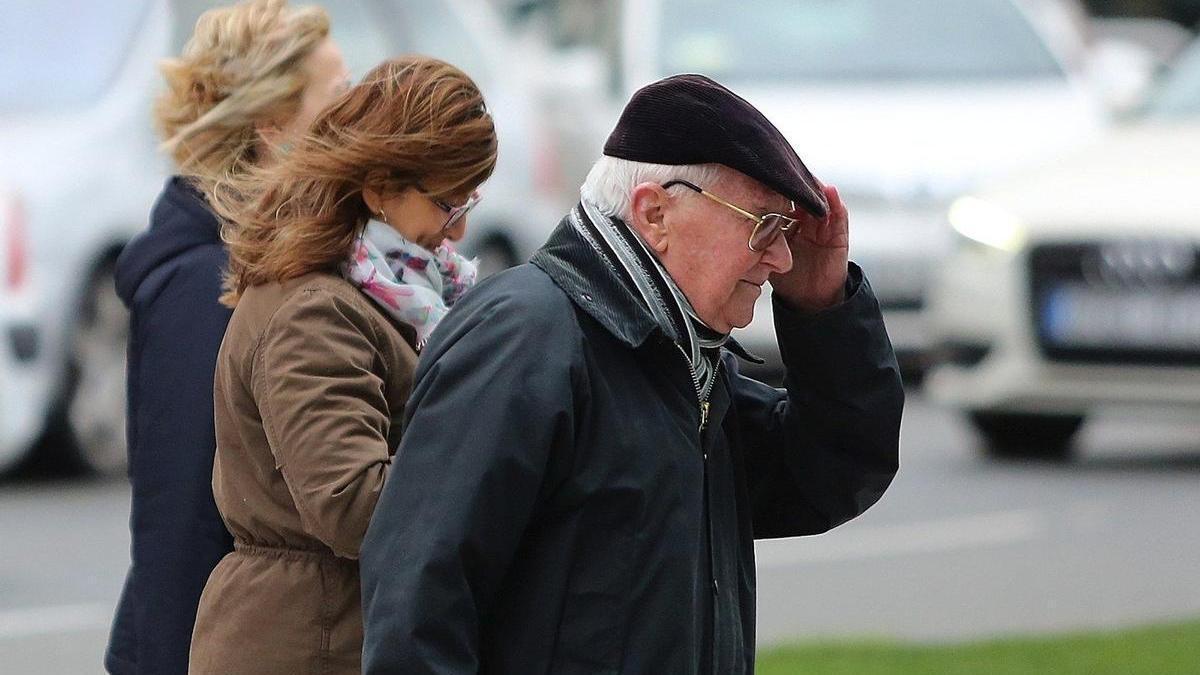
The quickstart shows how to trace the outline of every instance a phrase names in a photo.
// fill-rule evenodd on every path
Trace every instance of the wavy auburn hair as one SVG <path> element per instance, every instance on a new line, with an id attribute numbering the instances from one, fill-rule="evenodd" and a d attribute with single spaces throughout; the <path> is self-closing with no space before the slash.
<path id="1" fill-rule="evenodd" d="M 325 10 L 315 6 L 290 8 L 285 0 L 254 0 L 206 11 L 197 21 L 193 34 L 179 57 L 165 60 L 160 67 L 168 87 L 155 101 L 154 120 L 163 140 L 162 148 L 170 153 L 180 173 L 193 179 L 206 194 L 217 180 L 240 174 L 255 162 L 259 141 L 255 124 L 288 119 L 299 110 L 308 78 L 303 69 L 304 60 L 329 36 L 330 22 Z"/>
<path id="2" fill-rule="evenodd" d="M 321 270 L 333 270 L 350 255 L 353 244 L 372 215 L 361 194 L 368 186 L 389 197 L 412 187 L 435 199 L 450 201 L 463 198 L 492 175 L 497 155 L 497 140 L 492 120 L 478 87 L 464 72 L 445 62 L 425 56 L 408 56 L 385 61 L 323 111 L 305 136 L 299 139 L 290 153 L 233 181 L 217 183 L 210 200 L 214 211 L 223 219 L 222 236 L 229 249 L 230 261 L 221 302 L 234 307 L 247 287 L 284 280 Z"/>

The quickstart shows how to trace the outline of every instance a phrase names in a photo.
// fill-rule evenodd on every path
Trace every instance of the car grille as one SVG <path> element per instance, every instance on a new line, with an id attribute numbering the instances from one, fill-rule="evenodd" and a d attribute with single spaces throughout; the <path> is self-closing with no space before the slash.
<path id="1" fill-rule="evenodd" d="M 1057 361 L 1178 365 L 1200 365 L 1200 242 L 1176 239 L 1132 239 L 1125 240 L 1037 245 L 1029 251 L 1031 317 L 1040 350 L 1046 358 Z"/>

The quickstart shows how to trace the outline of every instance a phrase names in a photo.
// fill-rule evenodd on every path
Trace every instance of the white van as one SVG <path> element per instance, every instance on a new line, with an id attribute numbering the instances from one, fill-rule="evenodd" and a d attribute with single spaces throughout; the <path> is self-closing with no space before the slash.
<path id="1" fill-rule="evenodd" d="M 112 266 L 125 241 L 146 225 L 150 208 L 171 168 L 158 149 L 151 119 L 151 102 L 162 84 L 157 62 L 180 51 L 202 11 L 224 3 L 198 0 L 122 0 L 98 3 L 5 2 L 0 27 L 0 472 L 15 465 L 39 447 L 62 454 L 61 459 L 96 472 L 118 472 L 125 466 L 124 373 L 127 315 L 112 286 Z M 510 43 L 489 4 L 467 0 L 294 0 L 323 6 L 331 13 L 334 34 L 356 78 L 387 56 L 416 52 L 441 57 L 461 67 L 480 84 L 496 121 L 501 148 L 495 174 L 486 186 L 463 247 L 493 269 L 522 261 L 542 242 L 561 216 L 544 195 L 550 179 L 539 174 L 538 116 L 524 78 L 521 51 Z M 36 444 L 45 432 L 53 433 L 56 442 Z"/>

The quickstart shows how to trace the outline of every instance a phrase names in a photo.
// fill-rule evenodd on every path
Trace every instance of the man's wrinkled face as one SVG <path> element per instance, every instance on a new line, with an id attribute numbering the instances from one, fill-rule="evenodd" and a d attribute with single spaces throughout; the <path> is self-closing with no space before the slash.
<path id="1" fill-rule="evenodd" d="M 753 317 L 755 303 L 771 274 L 788 272 L 793 264 L 786 236 L 780 236 L 762 252 L 751 251 L 747 244 L 756 223 L 701 194 L 688 190 L 678 190 L 662 194 L 661 212 L 642 209 L 643 217 L 639 218 L 637 192 L 643 185 L 635 188 L 634 208 L 636 225 L 655 250 L 664 266 L 687 297 L 702 320 L 713 329 L 723 333 L 748 325 Z M 698 186 L 754 214 L 789 213 L 790 204 L 787 199 L 738 172 L 723 169 L 719 184 Z"/>

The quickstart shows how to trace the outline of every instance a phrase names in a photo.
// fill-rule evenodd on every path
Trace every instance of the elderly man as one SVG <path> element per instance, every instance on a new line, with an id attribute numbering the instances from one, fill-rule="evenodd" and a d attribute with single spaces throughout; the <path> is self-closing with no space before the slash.
<path id="1" fill-rule="evenodd" d="M 531 673 L 730 674 L 754 671 L 755 573 L 753 539 L 819 534 L 861 513 L 880 498 L 898 468 L 898 434 L 903 396 L 894 356 L 869 284 L 847 259 L 848 217 L 835 189 L 817 183 L 776 128 L 748 103 L 706 77 L 685 74 L 651 84 L 634 95 L 581 191 L 582 199 L 530 261 L 479 286 L 450 313 L 423 353 L 402 443 L 362 549 L 366 673 Z M 739 376 L 735 355 L 749 359 L 728 333 L 748 323 L 765 282 L 772 283 L 776 329 L 787 369 L 785 391 Z"/>

